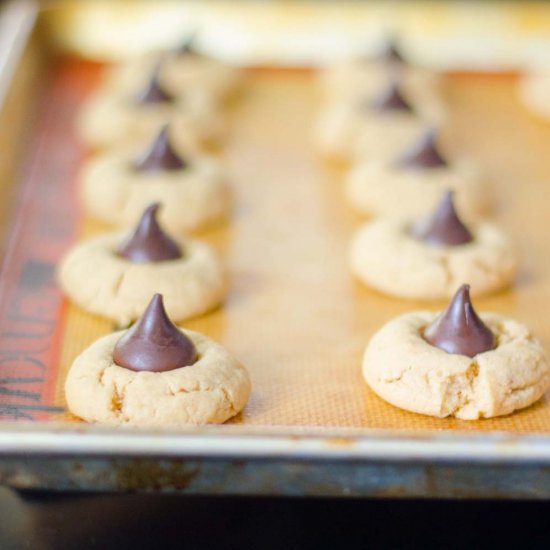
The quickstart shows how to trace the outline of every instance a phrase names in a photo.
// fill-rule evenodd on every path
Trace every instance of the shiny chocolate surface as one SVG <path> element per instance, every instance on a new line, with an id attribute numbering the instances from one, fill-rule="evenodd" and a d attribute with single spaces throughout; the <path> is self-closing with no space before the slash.
<path id="1" fill-rule="evenodd" d="M 164 372 L 192 365 L 198 358 L 195 346 L 187 336 L 172 323 L 164 308 L 162 295 L 155 294 L 144 313 L 131 328 L 126 331 L 117 343 L 113 352 L 113 361 L 120 366 L 135 371 Z"/>
<path id="2" fill-rule="evenodd" d="M 172 95 L 167 92 L 160 83 L 160 71 L 163 63 L 158 63 L 155 67 L 151 75 L 149 80 L 143 90 L 138 93 L 135 100 L 137 104 L 145 104 L 166 103 L 173 102 L 174 99 Z"/>
<path id="3" fill-rule="evenodd" d="M 142 172 L 154 172 L 178 170 L 186 168 L 187 164 L 178 154 L 174 149 L 170 143 L 169 128 L 164 126 L 154 140 L 150 146 L 141 157 L 136 160 L 133 165 L 136 170 Z"/>
<path id="4" fill-rule="evenodd" d="M 465 284 L 460 287 L 445 310 L 438 318 L 425 329 L 423 336 L 428 343 L 450 354 L 458 354 L 473 357 L 478 354 L 494 349 L 497 344 L 496 337 L 477 315 L 471 302 L 469 290 L 470 286 Z"/>
<path id="5" fill-rule="evenodd" d="M 468 243 L 473 240 L 472 234 L 460 219 L 455 209 L 453 199 L 453 191 L 448 191 L 443 195 L 442 199 L 432 214 L 428 219 L 413 227 L 411 231 L 412 235 L 430 245 L 450 245 L 455 246 Z"/>
<path id="6" fill-rule="evenodd" d="M 136 263 L 154 262 L 165 261 L 181 258 L 183 254 L 179 245 L 163 231 L 157 220 L 157 215 L 160 203 L 153 203 L 143 213 L 133 233 L 118 249 L 117 255 Z"/>
<path id="7" fill-rule="evenodd" d="M 371 108 L 377 111 L 385 112 L 386 111 L 396 111 L 413 112 L 413 108 L 404 97 L 397 82 L 392 79 L 387 89 L 383 91 L 383 93 L 370 104 Z"/>
<path id="8" fill-rule="evenodd" d="M 427 169 L 448 166 L 447 162 L 440 152 L 437 146 L 435 132 L 430 130 L 416 143 L 405 154 L 400 160 L 399 164 L 402 168 L 413 169 Z"/>

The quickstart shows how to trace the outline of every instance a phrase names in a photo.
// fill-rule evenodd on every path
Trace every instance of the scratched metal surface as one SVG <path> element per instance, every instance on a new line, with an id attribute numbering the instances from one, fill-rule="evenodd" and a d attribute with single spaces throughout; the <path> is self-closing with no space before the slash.
<path id="1" fill-rule="evenodd" d="M 400 498 L 425 497 L 429 498 L 524 499 L 547 499 L 550 482 L 550 468 L 546 466 L 498 466 L 476 465 L 466 468 L 460 464 L 390 464 L 382 462 L 343 464 L 339 462 L 291 462 L 276 460 L 265 462 L 249 462 L 241 460 L 208 460 L 132 458 L 107 460 L 93 459 L 55 459 L 45 463 L 42 458 L 2 460 L 2 482 L 15 489 L 39 488 L 44 490 L 67 491 L 129 491 L 175 493 L 194 495 L 207 494 L 272 496 L 298 496 Z"/>
<path id="2" fill-rule="evenodd" d="M 226 430 L 214 428 L 166 437 L 154 433 L 130 432 L 121 436 L 120 432 L 96 428 L 90 430 L 43 427 L 22 424 L 0 432 L 0 483 L 18 490 L 37 489 L 60 491 L 140 491 L 188 494 L 237 495 L 412 497 L 447 498 L 546 499 L 550 497 L 550 442 L 547 437 L 535 436 L 514 437 L 509 434 L 417 434 L 377 432 L 365 435 L 350 430 L 344 437 L 341 431 L 331 433 L 320 429 L 318 435 L 295 432 L 291 438 L 286 432 L 266 431 L 244 434 L 237 426 Z"/>
<path id="3" fill-rule="evenodd" d="M 550 498 L 550 438 L 543 433 L 550 427 L 545 416 L 546 402 L 505 423 L 485 423 L 483 427 L 451 421 L 444 424 L 414 415 L 405 414 L 365 416 L 362 407 L 365 390 L 361 387 L 352 401 L 341 403 L 347 422 L 328 417 L 321 407 L 314 423 L 307 408 L 290 423 L 283 406 L 280 427 L 272 430 L 273 418 L 262 414 L 262 392 L 269 389 L 268 379 L 261 382 L 253 404 L 253 414 L 232 426 L 171 434 L 105 431 L 78 424 L 51 423 L 51 417 L 62 410 L 62 401 L 56 398 L 59 382 L 55 369 L 48 368 L 66 345 L 67 336 L 58 321 L 68 315 L 52 277 L 53 265 L 75 230 L 74 189 L 69 188 L 62 201 L 53 201 L 56 186 L 73 178 L 74 164 L 62 172 L 39 171 L 46 144 L 61 166 L 64 156 L 78 159 L 81 152 L 75 142 L 51 133 L 31 136 L 30 148 L 38 161 L 23 170 L 22 180 L 30 183 L 19 191 L 16 210 L 21 221 L 17 242 L 9 241 L 7 253 L 14 263 L 3 268 L 9 276 L 0 278 L 0 364 L 5 372 L 18 371 L 0 380 L 2 396 L 0 414 L 19 422 L 0 424 L 0 483 L 19 489 L 173 491 L 194 494 L 248 494 L 504 498 Z M 57 70 L 51 59 L 38 57 L 32 46 L 40 37 L 34 35 L 18 61 L 22 73 L 32 74 L 19 97 L 32 97 L 33 88 L 55 94 L 55 105 L 43 98 L 36 120 L 65 119 L 75 107 L 73 94 L 64 94 L 64 89 L 88 91 L 94 71 L 58 71 L 54 85 L 47 88 L 37 77 L 41 65 Z M 404 306 L 379 296 L 369 295 L 378 305 L 383 304 L 388 318 Z M 509 92 L 495 94 L 489 81 L 481 89 L 505 105 L 510 103 Z M 8 126 L 14 140 L 25 124 L 33 121 L 28 118 Z M 298 81 L 290 79 L 286 94 L 305 93 Z M 505 311 L 515 300 L 508 297 L 508 302 L 488 301 Z M 540 304 L 531 291 L 523 303 L 530 307 Z M 513 162 L 510 179 L 521 173 L 523 166 Z M 21 25 L 13 40 L 25 39 L 25 25 Z M 510 215 L 509 220 L 518 231 L 522 222 Z M 501 161 L 489 153 L 486 158 L 496 167 Z M 258 84 L 271 90 L 268 77 Z M 458 89 L 468 87 L 469 81 L 458 81 Z M 517 128 L 534 136 L 524 123 Z M 547 130 L 541 128 L 533 131 L 542 138 Z M 543 153 L 542 141 L 537 139 L 538 154 Z M 537 326 L 544 327 L 544 318 L 536 317 Z M 505 137 L 496 123 L 496 136 Z M 536 181 L 541 181 L 542 173 L 535 172 Z M 32 188 L 38 177 L 42 186 Z M 27 420 L 49 421 L 26 424 Z M 106 328 L 96 324 L 92 331 Z M 413 428 L 397 432 L 396 427 Z M 21 79 L 16 73 L 12 83 Z"/>

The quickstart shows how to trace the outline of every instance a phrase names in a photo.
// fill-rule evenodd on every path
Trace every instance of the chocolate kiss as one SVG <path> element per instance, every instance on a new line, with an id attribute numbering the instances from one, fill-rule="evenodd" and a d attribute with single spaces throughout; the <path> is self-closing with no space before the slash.
<path id="1" fill-rule="evenodd" d="M 144 89 L 136 96 L 136 104 L 150 104 L 172 102 L 174 99 L 169 93 L 164 90 L 160 83 L 160 72 L 162 64 L 158 63 L 152 73 L 149 81 Z"/>
<path id="2" fill-rule="evenodd" d="M 430 218 L 421 228 L 413 229 L 413 235 L 423 241 L 429 244 L 440 245 L 461 245 L 472 241 L 473 237 L 471 233 L 458 216 L 454 207 L 453 200 L 453 191 L 446 192 Z"/>
<path id="3" fill-rule="evenodd" d="M 173 51 L 179 55 L 197 55 L 197 52 L 194 46 L 195 38 L 194 34 L 188 38 Z"/>
<path id="4" fill-rule="evenodd" d="M 464 355 L 471 357 L 483 352 L 494 349 L 497 345 L 495 336 L 476 314 L 471 302 L 469 293 L 470 285 L 461 285 L 444 312 L 432 323 L 425 330 L 423 336 L 427 342 L 449 353 Z"/>
<path id="5" fill-rule="evenodd" d="M 398 85 L 395 81 L 392 81 L 388 89 L 370 105 L 376 110 L 383 111 L 389 111 L 394 110 L 412 112 L 413 110 L 411 106 L 402 95 Z"/>
<path id="6" fill-rule="evenodd" d="M 153 297 L 144 313 L 132 327 L 126 331 L 118 341 L 113 352 L 113 361 L 120 366 L 135 371 L 164 372 L 191 365 L 197 360 L 197 352 L 191 340 L 177 328 L 168 317 L 164 308 L 162 295 L 157 293 Z"/>
<path id="7" fill-rule="evenodd" d="M 436 142 L 436 134 L 432 131 L 428 131 L 417 144 L 414 145 L 410 151 L 406 153 L 404 157 L 399 162 L 399 166 L 406 168 L 434 168 L 443 166 L 447 166 L 447 163 L 438 150 Z"/>
<path id="8" fill-rule="evenodd" d="M 159 203 L 155 203 L 146 208 L 134 232 L 128 240 L 119 247 L 117 254 L 118 255 L 136 263 L 165 261 L 175 259 L 182 257 L 181 250 L 177 243 L 164 232 L 158 223 L 156 217 L 159 207 Z"/>
<path id="9" fill-rule="evenodd" d="M 164 126 L 153 142 L 148 151 L 139 159 L 134 164 L 134 168 L 139 171 L 144 172 L 155 172 L 184 169 L 187 165 L 183 159 L 175 152 L 170 143 L 168 127 Z"/>
<path id="10" fill-rule="evenodd" d="M 385 47 L 382 51 L 380 57 L 381 60 L 386 61 L 393 63 L 404 63 L 404 59 L 401 54 L 397 46 L 395 37 L 390 37 L 387 41 Z"/>

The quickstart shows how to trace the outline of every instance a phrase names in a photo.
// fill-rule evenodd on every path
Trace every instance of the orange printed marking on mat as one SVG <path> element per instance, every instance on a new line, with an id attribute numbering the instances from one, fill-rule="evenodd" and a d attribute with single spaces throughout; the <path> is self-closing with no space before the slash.
<path id="1" fill-rule="evenodd" d="M 92 66 L 77 61 L 53 67 L 51 81 L 46 83 L 37 107 L 37 124 L 29 144 L 25 167 L 16 204 L 17 214 L 9 235 L 9 241 L 0 276 L 0 420 L 47 420 L 51 414 L 59 412 L 61 408 L 53 405 L 61 340 L 64 328 L 65 306 L 63 297 L 55 282 L 55 267 L 60 257 L 75 236 L 79 217 L 75 205 L 75 175 L 83 154 L 74 135 L 74 116 L 84 96 L 97 80 L 98 71 Z"/>

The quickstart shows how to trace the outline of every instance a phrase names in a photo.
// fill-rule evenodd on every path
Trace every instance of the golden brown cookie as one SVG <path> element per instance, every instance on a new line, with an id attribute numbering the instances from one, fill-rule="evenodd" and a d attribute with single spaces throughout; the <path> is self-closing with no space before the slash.
<path id="1" fill-rule="evenodd" d="M 509 414 L 516 410 L 526 407 L 538 400 L 550 386 L 550 368 L 540 343 L 523 324 L 500 315 L 482 314 L 480 319 L 472 310 L 466 287 L 462 287 L 445 312 L 440 315 L 424 311 L 405 314 L 384 325 L 371 339 L 366 349 L 363 361 L 363 376 L 371 388 L 386 401 L 405 410 L 438 417 L 454 416 L 461 419 L 471 420 Z M 453 346 L 462 346 L 466 351 L 473 341 L 481 349 L 461 352 L 454 350 Z M 426 339 L 428 327 L 436 331 L 435 345 Z M 483 341 L 488 335 L 492 340 L 488 345 Z"/>
<path id="2" fill-rule="evenodd" d="M 161 295 L 156 295 L 140 320 L 129 330 L 112 333 L 99 339 L 82 352 L 73 362 L 65 383 L 65 394 L 68 407 L 73 414 L 89 422 L 126 427 L 175 429 L 223 422 L 235 415 L 244 408 L 251 389 L 250 377 L 244 367 L 221 346 L 205 336 L 196 332 L 179 329 L 171 324 L 163 309 Z"/>
<path id="3" fill-rule="evenodd" d="M 81 241 L 72 247 L 61 260 L 58 269 L 58 279 L 63 290 L 74 302 L 87 311 L 113 320 L 121 327 L 137 319 L 144 310 L 153 294 L 157 292 L 163 293 L 168 314 L 177 322 L 203 314 L 219 305 L 225 296 L 227 287 L 225 274 L 220 261 L 210 246 L 199 241 L 180 237 L 172 241 L 176 253 L 167 256 L 147 257 L 147 249 L 139 251 L 139 246 L 146 247 L 151 241 L 151 228 L 144 230 L 149 233 L 144 236 L 143 221 L 152 213 L 148 208 L 134 235 L 122 232 L 104 234 Z M 162 247 L 162 243 L 155 246 L 157 250 Z"/>
<path id="4" fill-rule="evenodd" d="M 412 222 L 405 218 L 378 218 L 361 227 L 352 241 L 349 256 L 351 270 L 362 282 L 382 292 L 403 298 L 428 300 L 449 298 L 463 281 L 469 281 L 474 295 L 490 294 L 509 285 L 516 271 L 517 265 L 516 255 L 508 238 L 497 226 L 489 222 L 481 222 L 462 227 L 465 235 L 461 238 L 453 240 L 457 233 L 449 223 L 461 224 L 453 209 L 447 213 L 451 221 L 442 217 L 442 210 L 449 208 L 447 202 L 450 195 L 446 195 L 421 235 L 417 232 L 419 222 Z M 437 232 L 448 238 L 437 239 Z M 447 227 L 442 226 L 447 220 Z"/>
<path id="5" fill-rule="evenodd" d="M 215 159 L 202 155 L 183 158 L 172 149 L 165 128 L 141 157 L 126 149 L 115 150 L 90 158 L 83 167 L 79 178 L 82 205 L 87 215 L 111 225 L 127 227 L 136 223 L 145 208 L 155 201 L 164 205 L 160 215 L 160 222 L 169 231 L 176 234 L 205 228 L 227 217 L 231 204 L 230 195 L 221 166 Z"/>
<path id="6" fill-rule="evenodd" d="M 436 142 L 436 136 L 432 131 L 428 131 L 393 158 L 380 160 L 368 159 L 357 162 L 347 174 L 345 182 L 345 191 L 349 204 L 359 212 L 367 215 L 378 216 L 383 215 L 416 218 L 429 214 L 435 207 L 444 193 L 448 191 L 454 191 L 458 209 L 466 221 L 477 220 L 489 209 L 489 187 L 476 165 L 469 161 L 449 159 L 442 155 Z"/>
<path id="7" fill-rule="evenodd" d="M 100 87 L 86 102 L 77 121 L 78 136 L 91 149 L 103 149 L 115 146 L 139 146 L 152 140 L 162 126 L 170 123 L 173 137 L 176 143 L 196 149 L 218 143 L 225 133 L 226 127 L 224 118 L 216 103 L 205 95 L 191 92 L 174 94 L 166 90 L 161 83 L 159 73 L 163 66 L 157 66 L 144 87 L 128 88 Z"/>
<path id="8" fill-rule="evenodd" d="M 402 81 L 390 79 L 375 98 L 370 94 L 353 96 L 345 99 L 340 98 L 330 99 L 322 110 L 314 130 L 314 138 L 317 149 L 326 157 L 337 160 L 365 159 L 384 160 L 392 160 L 406 147 L 420 138 L 427 127 L 439 127 L 445 119 L 445 112 L 441 105 L 429 101 L 416 103 L 404 93 Z"/>
<path id="9" fill-rule="evenodd" d="M 198 52 L 189 45 L 185 44 L 181 48 L 171 51 L 152 52 L 130 59 L 115 66 L 106 72 L 104 86 L 116 92 L 131 92 L 146 85 L 148 77 L 158 64 L 161 63 L 160 80 L 163 86 L 172 94 L 179 95 L 188 93 L 205 96 L 218 103 L 235 94 L 242 85 L 242 75 L 238 70 L 214 58 Z"/>

